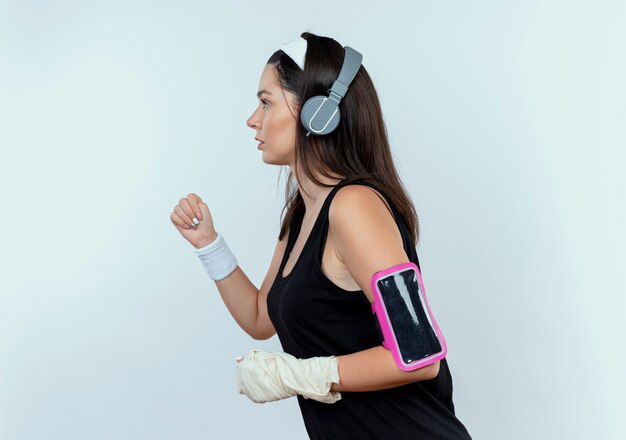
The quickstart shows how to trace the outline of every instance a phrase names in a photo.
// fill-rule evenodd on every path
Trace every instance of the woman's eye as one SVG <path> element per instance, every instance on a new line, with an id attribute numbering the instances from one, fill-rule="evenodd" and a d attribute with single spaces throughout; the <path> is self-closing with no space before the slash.
<path id="1" fill-rule="evenodd" d="M 261 108 L 266 108 L 266 107 L 268 103 L 267 101 L 263 100 L 260 101 L 265 105 Z"/>

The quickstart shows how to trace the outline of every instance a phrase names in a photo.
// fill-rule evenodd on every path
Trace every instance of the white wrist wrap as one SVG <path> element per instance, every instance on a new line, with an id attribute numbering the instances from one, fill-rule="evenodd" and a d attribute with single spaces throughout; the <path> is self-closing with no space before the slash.
<path id="1" fill-rule="evenodd" d="M 212 242 L 204 247 L 197 249 L 194 248 L 194 251 L 200 260 L 206 272 L 212 280 L 217 281 L 225 278 L 235 270 L 238 264 L 236 259 L 228 247 L 221 234 L 217 231 L 217 238 Z"/>
<path id="2" fill-rule="evenodd" d="M 342 398 L 341 393 L 337 391 L 330 391 L 333 383 L 340 384 L 338 366 L 339 360 L 337 356 L 316 357 L 301 359 L 283 352 L 254 349 L 237 364 L 237 381 L 240 394 L 246 394 L 253 402 L 262 403 L 279 400 L 301 394 L 306 399 L 310 399 L 329 404 L 335 403 Z"/>

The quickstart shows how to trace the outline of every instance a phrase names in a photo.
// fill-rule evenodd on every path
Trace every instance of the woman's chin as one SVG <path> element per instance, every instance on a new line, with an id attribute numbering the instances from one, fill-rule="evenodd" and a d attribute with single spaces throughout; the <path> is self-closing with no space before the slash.
<path id="1" fill-rule="evenodd" d="M 267 156 L 264 154 L 262 155 L 262 159 L 265 164 L 272 165 L 277 165 L 277 163 L 269 157 L 265 157 Z"/>
<path id="2" fill-rule="evenodd" d="M 280 159 L 267 154 L 267 152 L 262 152 L 262 159 L 265 164 L 274 165 L 287 165 L 290 163 L 288 162 Z"/>

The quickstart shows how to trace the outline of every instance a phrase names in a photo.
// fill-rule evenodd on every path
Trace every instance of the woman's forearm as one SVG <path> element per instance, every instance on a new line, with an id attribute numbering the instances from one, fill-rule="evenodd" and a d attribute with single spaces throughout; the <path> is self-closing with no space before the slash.
<path id="1" fill-rule="evenodd" d="M 225 305 L 235 320 L 244 331 L 256 339 L 258 316 L 258 303 L 259 291 L 248 278 L 238 265 L 237 261 L 219 232 L 213 231 L 203 239 L 194 244 L 196 254 L 200 259 L 205 270 L 209 276 L 215 283 Z"/>
<path id="2" fill-rule="evenodd" d="M 258 311 L 258 297 L 259 291 L 238 265 L 235 270 L 225 278 L 220 280 L 215 281 L 216 286 L 225 305 L 235 320 L 245 332 L 255 339 L 257 339 L 256 330 Z"/>
<path id="3" fill-rule="evenodd" d="M 381 346 L 372 348 L 347 355 L 338 356 L 339 360 L 339 370 L 340 384 L 332 383 L 331 391 L 359 392 L 368 391 L 374 391 L 396 387 L 417 381 L 431 379 L 437 376 L 439 369 L 439 361 L 422 368 L 411 371 L 401 370 L 397 365 L 390 351 Z"/>

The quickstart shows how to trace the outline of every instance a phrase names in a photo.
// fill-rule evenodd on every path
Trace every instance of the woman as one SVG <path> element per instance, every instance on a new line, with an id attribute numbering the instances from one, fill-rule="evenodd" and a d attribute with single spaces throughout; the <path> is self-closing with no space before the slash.
<path id="1" fill-rule="evenodd" d="M 409 372 L 399 369 L 390 351 L 383 346 L 372 313 L 373 296 L 370 285 L 371 276 L 382 269 L 410 261 L 420 266 L 415 248 L 419 235 L 417 215 L 395 169 L 377 94 L 366 69 L 361 65 L 339 105 L 341 117 L 337 128 L 325 135 L 311 135 L 299 120 L 301 105 L 313 96 L 327 94 L 343 65 L 345 49 L 336 40 L 304 32 L 298 40 L 283 46 L 270 57 L 260 79 L 257 107 L 246 123 L 255 131 L 264 163 L 289 166 L 284 216 L 271 265 L 259 290 L 241 270 L 220 233 L 215 230 L 207 205 L 195 193 L 181 199 L 170 217 L 176 228 L 194 247 L 234 319 L 253 339 L 264 340 L 278 334 L 284 353 L 254 350 L 237 361 L 239 392 L 260 403 L 296 396 L 311 439 L 470 439 L 470 434 L 454 414 L 451 377 L 446 358 Z"/>

